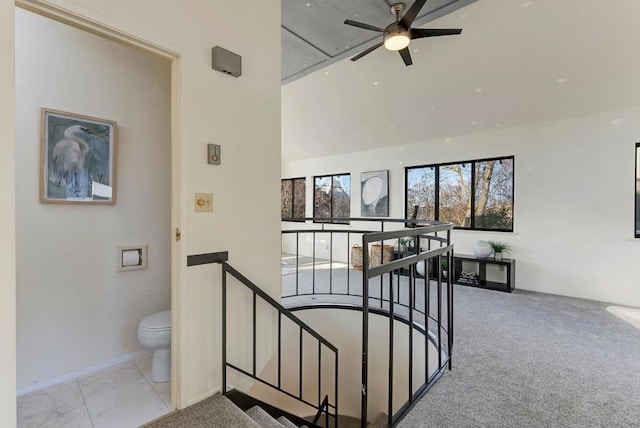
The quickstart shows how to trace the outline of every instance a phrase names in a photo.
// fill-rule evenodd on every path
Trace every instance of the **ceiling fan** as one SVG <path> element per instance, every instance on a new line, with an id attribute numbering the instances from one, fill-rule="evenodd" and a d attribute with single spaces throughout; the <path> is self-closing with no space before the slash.
<path id="1" fill-rule="evenodd" d="M 411 40 L 421 38 L 460 34 L 463 29 L 427 29 L 411 28 L 411 25 L 426 2 L 428 0 L 416 0 L 402 17 L 400 17 L 405 8 L 404 3 L 396 3 L 391 6 L 391 13 L 395 14 L 396 20 L 383 29 L 372 25 L 355 21 L 348 19 L 343 22 L 345 24 L 372 31 L 383 33 L 383 41 L 369 48 L 350 59 L 355 61 L 370 53 L 383 45 L 389 50 L 398 51 L 406 66 L 412 65 L 412 61 L 408 46 Z"/>

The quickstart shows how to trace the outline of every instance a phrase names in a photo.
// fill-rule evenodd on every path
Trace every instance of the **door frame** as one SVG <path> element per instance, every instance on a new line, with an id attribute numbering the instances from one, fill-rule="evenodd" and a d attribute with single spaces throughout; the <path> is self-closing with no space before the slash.
<path id="1" fill-rule="evenodd" d="M 181 355 L 182 348 L 181 331 L 185 323 L 181 316 L 182 312 L 183 293 L 181 285 L 186 283 L 186 257 L 184 249 L 186 248 L 186 232 L 182 226 L 182 219 L 186 217 L 185 187 L 186 183 L 184 162 L 187 158 L 183 138 L 180 103 L 182 97 L 181 76 L 182 65 L 180 52 L 120 30 L 109 25 L 43 0 L 15 0 L 15 7 L 23 9 L 127 46 L 142 50 L 170 61 L 171 65 L 171 213 L 171 308 L 172 312 L 171 363 L 171 408 L 180 409 L 186 405 L 183 392 Z"/>

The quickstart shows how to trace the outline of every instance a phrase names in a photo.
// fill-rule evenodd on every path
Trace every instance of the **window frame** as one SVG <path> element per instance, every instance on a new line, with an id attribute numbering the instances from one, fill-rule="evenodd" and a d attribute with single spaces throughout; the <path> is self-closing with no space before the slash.
<path id="1" fill-rule="evenodd" d="M 281 179 L 281 184 L 286 181 L 291 181 L 291 208 L 292 218 L 294 218 L 295 212 L 295 180 L 303 180 L 304 184 L 305 194 L 304 201 L 305 218 L 306 216 L 306 177 L 293 177 L 289 178 Z M 306 220 L 302 219 L 300 220 L 287 220 L 287 221 L 303 223 Z M 281 219 L 282 222 L 282 216 Z"/>
<path id="2" fill-rule="evenodd" d="M 435 168 L 435 187 L 434 191 L 435 199 L 434 216 L 437 221 L 440 215 L 440 167 L 445 166 L 461 164 L 471 164 L 471 197 L 470 201 L 471 207 L 470 227 L 458 226 L 454 226 L 454 229 L 461 230 L 487 231 L 490 232 L 506 232 L 513 233 L 514 229 L 515 197 L 515 155 L 510 156 L 505 156 L 439 163 L 409 166 L 404 168 L 404 213 L 408 216 L 408 173 L 410 169 L 425 168 Z M 476 163 L 495 161 L 503 161 L 505 160 L 511 160 L 513 165 L 512 170 L 512 181 L 511 204 L 512 215 L 511 224 L 511 228 L 504 228 L 500 229 L 475 227 L 476 217 L 475 213 L 476 191 Z"/>
<path id="3" fill-rule="evenodd" d="M 335 174 L 328 174 L 313 176 L 313 222 L 316 223 L 343 224 L 350 224 L 351 212 L 351 173 L 337 173 Z M 321 178 L 331 178 L 330 205 L 330 218 L 334 218 L 334 202 L 333 198 L 334 190 L 334 178 L 339 176 L 349 176 L 350 189 L 349 190 L 349 217 L 344 221 L 326 221 L 316 220 L 316 179 Z"/>

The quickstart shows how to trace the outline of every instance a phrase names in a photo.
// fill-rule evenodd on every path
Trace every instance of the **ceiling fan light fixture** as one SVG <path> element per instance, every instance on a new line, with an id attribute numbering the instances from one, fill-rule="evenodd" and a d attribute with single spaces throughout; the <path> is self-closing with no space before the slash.
<path id="1" fill-rule="evenodd" d="M 401 50 L 405 48 L 409 45 L 410 41 L 410 35 L 406 32 L 395 32 L 393 33 L 386 33 L 384 39 L 384 45 L 386 49 L 393 51 L 397 51 Z"/>

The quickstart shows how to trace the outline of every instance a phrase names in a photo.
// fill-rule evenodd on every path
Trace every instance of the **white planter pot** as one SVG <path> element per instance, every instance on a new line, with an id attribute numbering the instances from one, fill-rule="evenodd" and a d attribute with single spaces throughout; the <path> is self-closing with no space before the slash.
<path id="1" fill-rule="evenodd" d="M 475 256 L 481 258 L 487 258 L 491 255 L 493 251 L 491 246 L 488 242 L 483 240 L 479 240 L 473 245 L 472 250 Z"/>
<path id="2" fill-rule="evenodd" d="M 416 270 L 418 274 L 424 277 L 425 275 L 425 261 L 421 261 L 416 264 Z"/>

